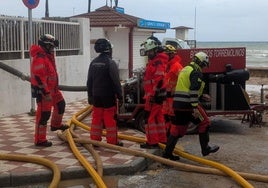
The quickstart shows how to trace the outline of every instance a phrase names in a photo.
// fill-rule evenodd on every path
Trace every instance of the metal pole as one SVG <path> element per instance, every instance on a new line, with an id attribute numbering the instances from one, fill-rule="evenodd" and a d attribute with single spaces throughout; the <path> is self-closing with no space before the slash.
<path id="1" fill-rule="evenodd" d="M 28 8 L 28 46 L 29 52 L 30 66 L 31 64 L 31 59 L 30 52 L 30 48 L 33 42 L 31 41 L 33 41 L 32 36 L 32 9 Z M 31 95 L 31 108 L 29 114 L 31 115 L 35 115 L 35 102 L 34 97 L 33 99 Z M 30 73 L 31 75 L 31 70 Z"/>
<path id="2" fill-rule="evenodd" d="M 91 11 L 91 0 L 88 0 L 88 13 L 92 12 Z"/>
<path id="3" fill-rule="evenodd" d="M 261 91 L 260 102 L 263 103 L 264 103 L 264 91 L 263 84 L 261 84 Z"/>
<path id="4" fill-rule="evenodd" d="M 194 19 L 194 39 L 196 42 L 196 29 L 197 31 L 196 24 L 196 6 L 195 6 Z"/>
<path id="5" fill-rule="evenodd" d="M 48 0 L 46 0 L 45 9 L 45 18 L 49 18 L 49 9 Z"/>

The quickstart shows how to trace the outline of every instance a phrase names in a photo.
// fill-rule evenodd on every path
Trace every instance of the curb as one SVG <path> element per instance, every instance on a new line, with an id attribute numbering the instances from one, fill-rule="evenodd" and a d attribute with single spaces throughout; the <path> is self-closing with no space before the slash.
<path id="1" fill-rule="evenodd" d="M 31 184 L 46 183 L 51 182 L 51 181 L 53 177 L 52 171 L 48 170 L 46 171 L 41 171 L 37 173 L 8 173 L 0 175 L 0 187 L 6 187 L 22 186 Z M 147 159 L 142 157 L 138 157 L 137 159 L 126 165 L 121 165 L 123 166 L 116 165 L 104 166 L 103 169 L 103 175 L 131 175 L 136 173 L 137 172 L 145 170 L 149 165 L 153 163 L 152 159 Z M 91 176 L 88 173 L 85 168 L 81 167 L 77 168 L 71 169 L 65 169 L 61 171 L 61 180 L 67 180 L 74 179 L 87 178 Z M 148 152 L 155 155 L 159 154 L 160 149 L 150 149 L 152 150 L 148 150 Z"/>

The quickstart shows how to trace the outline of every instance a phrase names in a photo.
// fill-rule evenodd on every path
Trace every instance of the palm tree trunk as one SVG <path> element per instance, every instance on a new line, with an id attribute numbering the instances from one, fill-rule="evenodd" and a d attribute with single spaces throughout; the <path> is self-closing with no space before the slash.
<path id="1" fill-rule="evenodd" d="M 46 0 L 45 9 L 45 18 L 48 18 L 49 16 L 49 11 L 48 0 Z"/>
<path id="2" fill-rule="evenodd" d="M 88 0 L 88 13 L 92 12 L 91 11 L 91 0 Z"/>

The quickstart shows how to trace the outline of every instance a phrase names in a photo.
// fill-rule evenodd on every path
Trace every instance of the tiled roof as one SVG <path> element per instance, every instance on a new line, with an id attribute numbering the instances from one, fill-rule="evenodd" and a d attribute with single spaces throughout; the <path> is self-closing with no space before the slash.
<path id="1" fill-rule="evenodd" d="M 112 27 L 120 25 L 123 27 L 123 26 L 128 27 L 137 27 L 137 22 L 140 18 L 126 14 L 120 13 L 118 12 L 114 9 L 107 6 L 102 6 L 104 7 L 99 8 L 92 12 L 78 15 L 74 16 L 75 17 L 81 17 L 90 18 L 90 26 L 93 27 Z"/>
<path id="2" fill-rule="evenodd" d="M 193 28 L 185 26 L 180 26 L 176 27 L 171 28 L 173 29 L 193 29 Z"/>

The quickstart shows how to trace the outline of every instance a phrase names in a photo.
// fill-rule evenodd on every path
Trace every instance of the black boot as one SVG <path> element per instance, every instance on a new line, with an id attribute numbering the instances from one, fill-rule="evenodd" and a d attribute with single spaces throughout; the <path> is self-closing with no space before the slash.
<path id="1" fill-rule="evenodd" d="M 119 141 L 118 141 L 116 145 L 119 146 L 123 146 L 124 145 L 123 142 Z"/>
<path id="2" fill-rule="evenodd" d="M 165 150 L 162 156 L 162 157 L 172 160 L 179 160 L 180 158 L 179 156 L 175 156 L 172 154 L 178 140 L 178 137 L 177 137 L 170 135 L 168 138 L 167 144 L 166 145 Z"/>
<path id="3" fill-rule="evenodd" d="M 214 153 L 218 151 L 219 150 L 219 146 L 215 145 L 216 146 L 210 146 L 208 145 L 209 141 L 209 135 L 208 131 L 204 133 L 199 133 L 199 139 L 202 152 L 202 155 L 205 156 L 209 155 L 210 153 Z"/>
<path id="4" fill-rule="evenodd" d="M 167 128 L 166 131 L 166 137 L 168 138 L 170 135 L 170 128 Z"/>
<path id="5" fill-rule="evenodd" d="M 48 147 L 52 146 L 52 142 L 51 142 L 47 140 L 43 142 L 38 142 L 34 144 L 37 146 L 44 147 Z"/>
<path id="6" fill-rule="evenodd" d="M 61 131 L 63 131 L 69 128 L 69 126 L 64 124 L 63 124 L 59 127 L 51 126 L 51 131 L 63 130 Z"/>
<path id="7" fill-rule="evenodd" d="M 170 126 L 171 126 L 170 123 L 170 116 L 169 116 L 166 114 L 164 114 L 164 117 L 166 125 L 165 124 L 166 128 L 166 137 L 168 138 L 170 134 Z M 168 123 L 169 125 L 167 125 Z"/>

